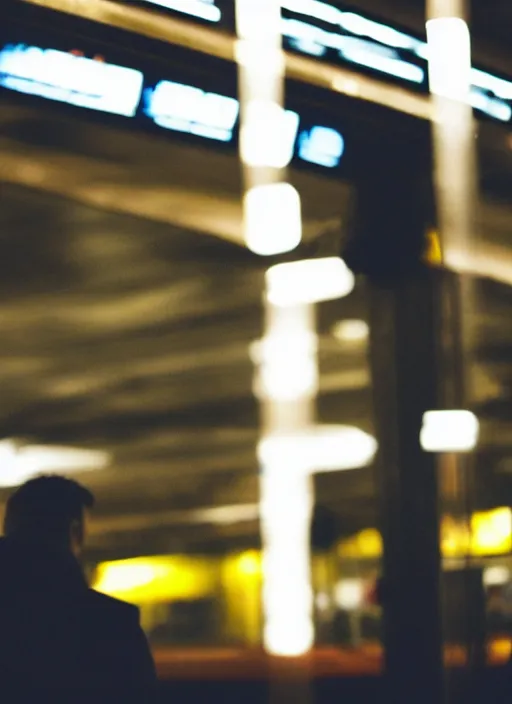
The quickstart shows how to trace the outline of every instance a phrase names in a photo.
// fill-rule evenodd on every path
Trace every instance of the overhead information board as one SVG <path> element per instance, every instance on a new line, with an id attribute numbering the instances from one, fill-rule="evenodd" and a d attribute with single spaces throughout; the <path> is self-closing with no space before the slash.
<path id="1" fill-rule="evenodd" d="M 368 16 L 339 3 L 316 0 L 281 0 L 283 45 L 285 49 L 308 56 L 313 59 L 342 67 L 349 67 L 385 80 L 397 82 L 415 91 L 428 92 L 428 49 L 425 37 L 415 36 L 409 32 Z M 495 120 L 506 122 L 512 121 L 512 81 L 476 67 L 472 71 L 472 83 L 470 102 L 477 111 Z M 234 33 L 234 0 L 137 0 L 138 4 L 216 26 L 221 26 Z"/>
<path id="2" fill-rule="evenodd" d="M 178 69 L 169 69 L 169 75 L 156 78 L 136 68 L 110 63 L 100 56 L 88 57 L 76 50 L 69 52 L 46 46 L 39 46 L 17 42 L 0 47 L 0 86 L 11 91 L 91 110 L 133 119 L 138 125 L 148 125 L 200 139 L 238 145 L 239 103 L 235 96 L 214 92 L 203 85 L 193 84 L 177 76 Z M 345 145 L 341 132 L 333 126 L 303 115 L 293 110 L 288 110 L 287 130 L 284 136 L 290 158 L 329 169 L 337 168 L 343 156 Z"/>

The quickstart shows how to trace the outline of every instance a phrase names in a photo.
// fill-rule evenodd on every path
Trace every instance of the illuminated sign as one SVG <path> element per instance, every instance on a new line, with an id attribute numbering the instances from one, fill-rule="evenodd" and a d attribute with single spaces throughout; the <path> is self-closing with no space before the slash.
<path id="1" fill-rule="evenodd" d="M 54 49 L 19 44 L 6 46 L 0 53 L 0 86 L 18 92 L 70 104 L 74 106 L 127 117 L 140 117 L 148 119 L 160 128 L 232 144 L 238 136 L 240 105 L 236 98 L 208 91 L 185 83 L 162 80 L 153 85 L 147 85 L 144 75 L 138 70 L 107 63 L 103 60 L 85 58 L 78 50 L 69 53 Z M 297 112 L 286 110 L 286 128 L 282 147 L 288 163 L 295 156 L 305 162 L 333 169 L 339 165 L 344 149 L 344 138 L 333 128 L 306 124 Z"/>
<path id="2" fill-rule="evenodd" d="M 148 88 L 145 92 L 145 100 L 144 113 L 154 121 L 159 127 L 225 142 L 230 142 L 234 139 L 239 113 L 239 103 L 236 99 L 215 93 L 205 91 L 193 86 L 167 81 L 160 81 L 154 89 Z M 318 126 L 302 129 L 300 114 L 290 110 L 286 112 L 287 119 L 287 127 L 285 131 L 283 149 L 286 153 L 288 163 L 296 152 L 300 160 L 328 168 L 334 168 L 339 165 L 344 151 L 344 140 L 341 134 L 333 128 Z"/>
<path id="3" fill-rule="evenodd" d="M 313 163 L 329 168 L 332 168 L 338 165 L 344 152 L 345 144 L 342 135 L 334 129 L 320 126 L 314 126 L 311 130 L 302 132 L 299 138 L 299 157 L 304 160 Z"/>
<path id="4" fill-rule="evenodd" d="M 239 112 L 239 104 L 236 99 L 210 92 L 206 92 L 198 88 L 184 84 L 167 81 L 160 81 L 154 89 L 148 89 L 145 93 L 146 104 L 145 111 L 148 117 L 152 118 L 157 125 L 161 127 L 226 142 L 231 141 Z"/>
<path id="5" fill-rule="evenodd" d="M 428 90 L 428 47 L 426 42 L 383 23 L 371 20 L 355 12 L 343 10 L 328 3 L 317 0 L 281 0 L 283 13 L 282 22 L 282 32 L 286 48 L 331 62 L 355 65 L 407 83 L 413 87 Z M 474 108 L 496 120 L 507 122 L 512 119 L 512 81 L 505 80 L 473 67 L 471 75 L 472 82 L 470 101 Z"/>
<path id="6" fill-rule="evenodd" d="M 143 75 L 140 71 L 56 50 L 18 44 L 6 46 L 0 53 L 0 85 L 11 90 L 98 111 L 131 117 L 135 115 L 140 100 L 143 84 Z"/>
<path id="7" fill-rule="evenodd" d="M 143 0 L 145 3 L 157 6 L 162 8 L 191 16 L 209 22 L 216 23 L 220 21 L 222 16 L 221 10 L 217 5 L 215 0 Z"/>

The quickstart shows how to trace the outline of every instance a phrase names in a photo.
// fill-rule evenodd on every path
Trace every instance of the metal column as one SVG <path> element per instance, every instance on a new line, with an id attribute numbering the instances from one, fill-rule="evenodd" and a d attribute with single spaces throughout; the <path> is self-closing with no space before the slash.
<path id="1" fill-rule="evenodd" d="M 436 456 L 423 451 L 419 442 L 424 412 L 440 407 L 438 375 L 439 321 L 442 273 L 425 265 L 422 260 L 429 220 L 433 217 L 431 190 L 428 181 L 428 135 L 421 133 L 418 140 L 368 144 L 364 170 L 356 178 L 358 200 L 354 237 L 344 253 L 347 263 L 357 272 L 366 274 L 369 286 L 371 335 L 370 348 L 376 432 L 379 448 L 376 468 L 384 549 L 382 590 L 386 689 L 382 700 L 400 704 L 444 704 L 445 688 L 442 650 L 441 573 Z"/>

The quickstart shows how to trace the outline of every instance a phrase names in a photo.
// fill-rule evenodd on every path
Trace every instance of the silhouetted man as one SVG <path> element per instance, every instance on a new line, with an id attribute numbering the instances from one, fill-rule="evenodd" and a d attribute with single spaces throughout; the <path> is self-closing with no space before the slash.
<path id="1" fill-rule="evenodd" d="M 148 644 L 140 626 L 138 608 L 89 589 L 78 561 L 84 543 L 85 512 L 95 503 L 92 494 L 76 482 L 57 476 L 45 476 L 29 481 L 12 494 L 7 503 L 4 524 L 5 537 L 0 539 L 0 700 L 5 704 L 21 701 L 41 702 L 92 703 L 114 702 L 134 704 L 153 702 L 156 694 L 156 675 Z"/>

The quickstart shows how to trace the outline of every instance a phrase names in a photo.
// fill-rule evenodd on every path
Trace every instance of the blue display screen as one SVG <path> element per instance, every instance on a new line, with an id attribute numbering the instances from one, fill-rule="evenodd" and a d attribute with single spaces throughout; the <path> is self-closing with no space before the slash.
<path id="1" fill-rule="evenodd" d="M 5 46 L 0 53 L 0 85 L 11 90 L 98 111 L 129 117 L 135 116 L 139 103 L 144 81 L 144 75 L 137 70 L 100 61 L 49 48 L 18 44 Z"/>
<path id="2" fill-rule="evenodd" d="M 200 86 L 166 79 L 155 80 L 136 69 L 107 62 L 101 58 L 88 58 L 78 53 L 18 43 L 4 46 L 0 51 L 0 86 L 9 90 L 96 111 L 150 122 L 156 127 L 206 140 L 233 144 L 237 143 L 240 106 L 235 97 L 204 89 Z M 332 170 L 339 165 L 344 152 L 344 139 L 340 132 L 331 126 L 305 119 L 296 111 L 287 110 L 287 129 L 288 149 L 292 158 Z"/>

